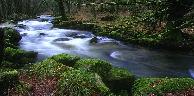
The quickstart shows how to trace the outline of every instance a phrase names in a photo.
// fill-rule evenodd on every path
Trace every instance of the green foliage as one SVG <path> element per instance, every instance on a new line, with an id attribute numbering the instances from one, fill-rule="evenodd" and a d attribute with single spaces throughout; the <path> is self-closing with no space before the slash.
<path id="1" fill-rule="evenodd" d="M 0 21 L 2 20 L 6 21 L 7 20 L 13 20 L 15 21 L 29 18 L 34 17 L 37 15 L 39 15 L 45 12 L 51 11 L 52 9 L 52 11 L 56 10 L 56 2 L 53 1 L 55 0 L 16 0 L 12 1 L 8 0 L 0 0 L 0 16 L 1 20 Z"/>
<path id="2" fill-rule="evenodd" d="M 73 67 L 76 62 L 80 59 L 80 57 L 72 55 L 66 54 L 58 54 L 60 55 L 56 55 L 50 58 L 52 59 L 67 66 L 69 66 Z"/>
<path id="3" fill-rule="evenodd" d="M 53 23 L 54 23 L 56 27 L 60 27 L 65 28 L 72 29 L 87 30 L 92 31 L 90 30 L 94 29 L 94 27 L 95 27 L 93 23 L 87 23 L 80 21 L 72 20 L 64 21 L 59 17 L 55 19 L 54 19 Z"/>
<path id="4" fill-rule="evenodd" d="M 113 68 L 110 72 L 108 78 L 107 76 L 107 80 L 105 82 L 108 87 L 113 91 L 116 92 L 118 92 L 122 90 L 127 90 L 128 92 L 130 91 L 135 79 L 135 76 L 127 70 L 126 69 L 118 68 Z"/>
<path id="5" fill-rule="evenodd" d="M 50 76 L 59 76 L 64 72 L 70 68 L 64 65 L 63 64 L 51 59 L 47 59 L 43 61 L 32 65 L 30 69 L 30 73 L 29 71 L 30 74 L 34 74 L 41 77 Z"/>
<path id="6" fill-rule="evenodd" d="M 11 47 L 7 47 L 5 50 L 4 55 L 5 53 L 5 60 L 11 62 L 15 63 L 14 64 L 13 66 L 18 67 L 24 66 L 26 64 L 35 62 L 37 54 L 38 53 L 32 52 L 27 52 L 23 50 L 10 48 Z"/>
<path id="7" fill-rule="evenodd" d="M 18 71 L 10 69 L 0 69 L 0 87 L 1 85 L 0 89 L 0 93 L 1 95 L 5 95 L 8 93 L 6 93 L 8 89 L 8 88 L 12 88 L 17 82 L 18 84 Z"/>
<path id="8" fill-rule="evenodd" d="M 20 95 L 20 96 L 24 96 L 28 95 L 29 92 L 32 91 L 32 87 L 33 89 L 32 85 L 28 84 L 24 82 L 22 82 L 20 81 L 19 83 L 15 85 L 15 87 L 16 93 Z"/>
<path id="9" fill-rule="evenodd" d="M 110 91 L 109 90 L 102 81 L 101 78 L 101 77 L 94 73 L 90 73 L 85 71 L 75 70 L 69 70 L 64 73 L 63 73 L 61 78 L 58 84 L 59 88 L 59 93 L 60 95 L 77 96 L 94 96 L 98 95 L 102 96 L 106 94 L 108 94 L 106 93 Z"/>
<path id="10" fill-rule="evenodd" d="M 142 78 L 137 80 L 136 80 L 133 86 L 133 94 L 134 96 L 138 96 L 154 94 L 158 96 L 162 96 L 164 93 L 171 92 L 178 92 L 182 90 L 186 90 L 190 88 L 193 88 L 194 86 L 194 80 L 190 78 Z"/>
<path id="11" fill-rule="evenodd" d="M 15 67 L 13 63 L 8 61 L 2 61 L 1 66 L 1 67 L 10 68 L 14 68 Z"/>
<path id="12" fill-rule="evenodd" d="M 6 47 L 10 46 L 8 47 L 13 47 L 15 44 L 15 46 L 19 44 L 18 43 L 21 39 L 22 38 L 19 33 L 19 31 L 18 33 L 15 29 L 9 28 L 5 28 L 3 29 L 4 31 L 4 35 L 5 43 Z"/>
<path id="13" fill-rule="evenodd" d="M 103 17 L 100 19 L 103 21 L 114 21 L 116 18 L 116 16 L 112 15 L 108 15 Z"/>
<path id="14" fill-rule="evenodd" d="M 4 32 L 2 28 L 0 28 L 0 45 L 1 43 L 0 50 L 0 65 L 2 63 L 4 54 L 3 49 L 4 51 Z"/>
<path id="15" fill-rule="evenodd" d="M 160 33 L 152 33 L 148 32 L 151 30 L 146 29 L 146 27 L 140 22 L 142 21 L 138 19 L 140 18 L 129 16 L 129 17 L 121 18 L 121 19 L 116 21 L 115 23 L 111 24 L 104 25 L 100 25 L 95 29 L 95 33 L 98 35 L 108 36 L 116 39 L 124 41 L 128 43 L 132 43 L 144 45 L 149 46 L 157 46 L 157 45 L 163 38 L 161 35 L 164 35 Z"/>
<path id="16" fill-rule="evenodd" d="M 83 59 L 79 60 L 75 65 L 74 68 L 76 68 L 82 70 L 86 70 L 87 71 L 96 73 L 102 77 L 103 79 L 107 77 L 109 72 L 112 68 L 111 64 L 105 61 L 100 60 L 96 59 Z"/>

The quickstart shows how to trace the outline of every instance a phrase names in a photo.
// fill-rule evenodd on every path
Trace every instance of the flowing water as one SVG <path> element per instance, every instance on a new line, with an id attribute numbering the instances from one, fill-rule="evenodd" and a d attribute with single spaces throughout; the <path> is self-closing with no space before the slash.
<path id="1" fill-rule="evenodd" d="M 94 36 L 91 32 L 75 30 L 70 30 L 64 29 L 54 28 L 52 22 L 53 17 L 45 15 L 44 16 L 40 16 L 35 19 L 26 20 L 19 22 L 15 28 L 19 31 L 23 38 L 20 43 L 20 47 L 25 50 L 31 51 L 35 51 L 39 53 L 38 57 L 40 61 L 41 60 L 46 58 L 57 54 L 64 53 L 73 54 L 85 57 L 89 57 L 98 58 L 111 62 L 113 66 L 126 68 L 130 71 L 138 76 L 155 77 L 194 77 L 194 56 L 188 54 L 184 54 L 172 52 L 163 51 L 159 50 L 152 50 L 131 45 L 124 45 L 123 43 L 110 38 L 102 37 L 97 36 L 99 42 L 95 44 L 91 44 L 90 41 Z"/>

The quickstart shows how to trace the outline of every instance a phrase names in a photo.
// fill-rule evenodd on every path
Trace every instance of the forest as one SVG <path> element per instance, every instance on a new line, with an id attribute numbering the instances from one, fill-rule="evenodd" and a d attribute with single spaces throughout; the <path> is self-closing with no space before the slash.
<path id="1" fill-rule="evenodd" d="M 194 8 L 194 0 L 0 0 L 0 96 L 194 96 Z"/>

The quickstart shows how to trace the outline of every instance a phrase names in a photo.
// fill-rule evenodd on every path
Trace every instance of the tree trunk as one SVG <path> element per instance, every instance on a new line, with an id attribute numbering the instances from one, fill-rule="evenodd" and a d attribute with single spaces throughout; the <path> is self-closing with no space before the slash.
<path id="1" fill-rule="evenodd" d="M 61 15 L 63 20 L 66 20 L 67 18 L 65 12 L 63 0 L 56 0 L 59 8 L 59 11 Z"/>
<path id="2" fill-rule="evenodd" d="M 177 33 L 177 34 L 181 34 L 182 32 L 180 28 L 180 27 L 183 23 L 183 19 L 186 14 L 190 11 L 192 6 L 194 2 L 193 0 L 177 0 L 179 1 L 175 0 L 170 0 L 166 1 L 168 7 L 167 14 L 169 14 L 168 18 L 166 19 L 168 20 L 167 27 L 168 25 L 173 27 L 173 30 L 171 30 Z M 176 36 L 171 36 L 174 37 L 180 36 L 178 35 Z"/>
<path id="3" fill-rule="evenodd" d="M 78 11 L 80 11 L 82 2 L 83 1 L 79 0 L 76 2 L 78 3 L 77 7 Z"/>
<path id="4" fill-rule="evenodd" d="M 67 11 L 70 15 L 71 11 L 71 1 L 67 0 L 65 2 L 65 3 L 67 7 Z"/>

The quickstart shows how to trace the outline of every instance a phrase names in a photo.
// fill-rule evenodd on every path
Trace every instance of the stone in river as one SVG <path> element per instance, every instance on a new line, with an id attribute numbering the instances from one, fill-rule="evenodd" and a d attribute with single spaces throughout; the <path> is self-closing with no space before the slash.
<path id="1" fill-rule="evenodd" d="M 75 32 L 66 34 L 67 37 L 73 37 L 77 35 L 79 33 L 73 33 Z"/>
<path id="2" fill-rule="evenodd" d="M 44 36 L 48 34 L 42 33 L 40 33 L 39 36 Z"/>
<path id="3" fill-rule="evenodd" d="M 27 25 L 19 24 L 15 26 L 19 28 L 25 29 L 28 28 L 25 26 Z"/>
<path id="4" fill-rule="evenodd" d="M 25 33 L 21 34 L 22 38 L 24 36 L 27 36 L 27 33 Z"/>
<path id="5" fill-rule="evenodd" d="M 93 44 L 98 43 L 98 38 L 96 36 L 94 37 L 90 40 L 90 44 L 91 43 Z"/>
<path id="6" fill-rule="evenodd" d="M 68 41 L 72 39 L 66 38 L 57 38 L 59 39 L 55 39 L 54 42 L 61 41 Z"/>

